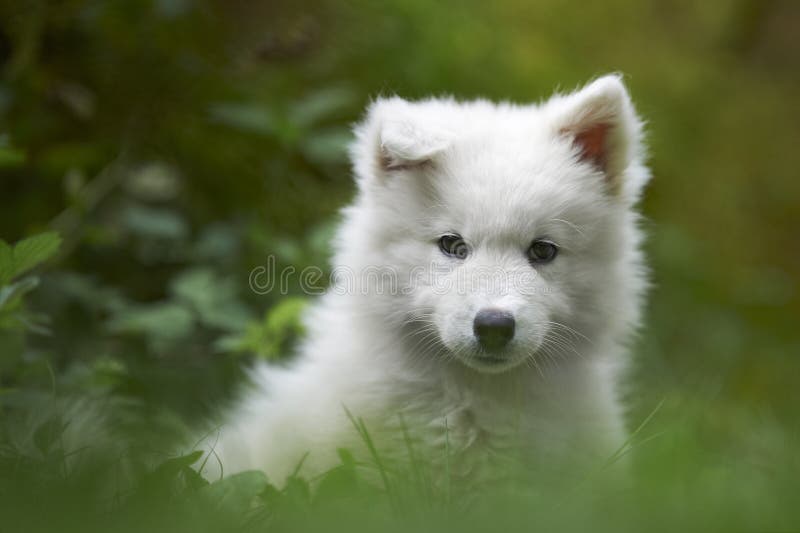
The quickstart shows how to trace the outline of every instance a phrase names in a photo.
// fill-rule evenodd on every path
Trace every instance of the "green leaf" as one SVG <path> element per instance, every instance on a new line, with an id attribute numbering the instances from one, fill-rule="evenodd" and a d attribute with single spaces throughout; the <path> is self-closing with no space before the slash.
<path id="1" fill-rule="evenodd" d="M 284 299 L 270 310 L 265 323 L 265 328 L 268 334 L 277 337 L 284 337 L 293 332 L 298 332 L 302 331 L 301 317 L 308 304 L 308 300 L 301 297 L 293 297 Z"/>
<path id="2" fill-rule="evenodd" d="M 112 332 L 123 332 L 143 334 L 153 339 L 171 342 L 176 341 L 186 336 L 191 332 L 193 325 L 192 313 L 181 305 L 168 302 L 163 302 L 124 309 L 117 312 L 110 322 L 109 327 Z"/>
<path id="3" fill-rule="evenodd" d="M 333 87 L 317 90 L 290 107 L 289 112 L 292 122 L 304 128 L 317 124 L 353 106 L 356 98 L 354 92 L 346 87 Z"/>
<path id="4" fill-rule="evenodd" d="M 338 448 L 337 453 L 341 459 L 341 464 L 333 468 L 324 474 L 319 483 L 314 494 L 315 502 L 326 501 L 333 501 L 344 496 L 352 495 L 358 486 L 358 478 L 356 470 L 356 462 L 351 452 L 343 448 Z"/>
<path id="5" fill-rule="evenodd" d="M 264 106 L 257 103 L 239 103 L 229 102 L 214 104 L 209 110 L 210 120 L 245 132 L 266 135 L 274 134 L 278 128 L 276 120 L 271 110 Z"/>
<path id="6" fill-rule="evenodd" d="M 352 134 L 348 129 L 342 128 L 331 128 L 316 132 L 310 135 L 304 140 L 302 148 L 305 155 L 311 160 L 317 163 L 326 164 L 340 163 L 347 160 L 347 147 L 352 140 Z"/>
<path id="7" fill-rule="evenodd" d="M 217 348 L 223 351 L 238 352 L 253 352 L 264 359 L 277 359 L 287 356 L 291 349 L 291 343 L 304 333 L 302 321 L 302 315 L 308 303 L 307 299 L 300 297 L 288 297 L 269 310 L 262 321 L 250 323 L 242 334 L 224 337 L 217 342 Z"/>
<path id="8" fill-rule="evenodd" d="M 189 467 L 200 459 L 204 453 L 202 450 L 196 450 L 184 455 L 167 459 L 157 466 L 153 473 L 163 473 L 172 474 L 176 473 L 184 468 Z"/>
<path id="9" fill-rule="evenodd" d="M 25 272 L 52 257 L 58 250 L 62 241 L 61 237 L 56 232 L 46 232 L 28 238 L 16 243 L 13 249 L 13 265 L 12 278 Z"/>
<path id="10" fill-rule="evenodd" d="M 311 488 L 309 483 L 307 480 L 296 475 L 293 475 L 287 478 L 284 492 L 286 499 L 294 506 L 301 509 L 310 506 L 311 502 Z"/>
<path id="11" fill-rule="evenodd" d="M 180 481 L 186 486 L 197 488 L 206 483 L 191 466 L 203 456 L 204 452 L 201 449 L 181 456 L 171 458 L 164 461 L 160 464 L 142 480 L 140 490 L 146 494 L 156 494 L 168 487 L 173 483 Z"/>
<path id="12" fill-rule="evenodd" d="M 220 278 L 212 270 L 204 268 L 196 268 L 184 272 L 172 281 L 170 288 L 172 292 L 180 301 L 184 302 L 196 312 L 200 320 L 204 325 L 231 332 L 239 332 L 244 330 L 251 317 L 250 311 L 238 301 L 236 287 L 231 279 Z"/>
<path id="13" fill-rule="evenodd" d="M 159 239 L 176 241 L 186 239 L 189 233 L 189 228 L 187 223 L 181 215 L 171 209 L 149 207 L 141 205 L 133 205 L 124 211 L 123 218 L 123 223 L 126 229 L 138 236 L 144 238 Z"/>
<path id="14" fill-rule="evenodd" d="M 261 471 L 244 471 L 224 478 L 207 486 L 204 491 L 214 505 L 225 508 L 234 513 L 243 515 L 250 510 L 259 494 L 269 485 L 266 475 Z"/>
<path id="15" fill-rule="evenodd" d="M 19 281 L 5 287 L 0 288 L 0 310 L 13 307 L 24 295 L 37 287 L 39 283 L 38 277 L 26 277 Z"/>

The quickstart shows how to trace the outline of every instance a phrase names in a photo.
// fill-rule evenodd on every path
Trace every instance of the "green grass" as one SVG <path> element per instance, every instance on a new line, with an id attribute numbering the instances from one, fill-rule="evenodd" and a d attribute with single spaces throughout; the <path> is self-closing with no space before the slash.
<path id="1" fill-rule="evenodd" d="M 447 460 L 443 471 L 425 462 L 408 442 L 407 461 L 388 463 L 361 419 L 349 414 L 368 451 L 362 458 L 339 449 L 340 465 L 312 481 L 303 477 L 302 462 L 283 483 L 273 483 L 261 472 L 243 472 L 209 482 L 196 473 L 205 459 L 200 451 L 169 457 L 146 440 L 139 434 L 78 450 L 65 449 L 59 435 L 70 422 L 34 428 L 33 446 L 0 449 L 0 508 L 4 531 L 393 531 L 473 531 L 496 530 L 543 531 L 664 531 L 689 530 L 793 531 L 800 527 L 798 439 L 770 421 L 753 417 L 749 433 L 723 447 L 704 440 L 701 425 L 707 413 L 699 406 L 692 412 L 683 405 L 680 418 L 667 417 L 668 401 L 652 410 L 617 453 L 577 476 L 563 477 L 548 468 L 548 473 L 495 472 L 503 481 L 481 487 L 451 477 Z"/>

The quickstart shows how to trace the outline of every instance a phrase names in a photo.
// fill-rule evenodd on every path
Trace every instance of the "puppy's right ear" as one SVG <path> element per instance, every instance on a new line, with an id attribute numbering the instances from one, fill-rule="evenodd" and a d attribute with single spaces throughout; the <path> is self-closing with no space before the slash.
<path id="1" fill-rule="evenodd" d="M 369 107 L 366 119 L 355 127 L 356 139 L 351 148 L 351 155 L 359 182 L 374 179 L 384 179 L 387 175 L 397 172 L 418 170 L 431 163 L 434 157 L 446 149 L 451 141 L 451 135 L 445 130 L 425 119 L 413 105 L 398 97 L 379 99 Z"/>
<path id="2" fill-rule="evenodd" d="M 643 157 L 642 136 L 642 124 L 635 112 L 628 92 L 619 75 L 612 74 L 601 77 L 574 93 L 551 98 L 545 105 L 555 136 L 572 143 L 577 160 L 590 165 L 602 173 L 613 191 L 627 190 L 634 199 L 648 177 L 640 162 Z"/>

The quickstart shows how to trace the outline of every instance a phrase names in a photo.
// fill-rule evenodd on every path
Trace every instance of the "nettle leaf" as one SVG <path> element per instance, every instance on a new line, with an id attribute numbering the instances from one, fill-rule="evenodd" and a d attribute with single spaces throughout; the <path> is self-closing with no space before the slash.
<path id="1" fill-rule="evenodd" d="M 312 502 L 312 491 L 309 483 L 306 479 L 293 474 L 287 478 L 284 490 L 285 497 L 291 504 L 297 508 L 306 508 L 310 506 Z"/>
<path id="2" fill-rule="evenodd" d="M 184 468 L 188 468 L 202 457 L 204 453 L 202 450 L 196 450 L 184 455 L 169 458 L 165 460 L 157 466 L 153 472 L 154 475 L 162 475 L 166 477 L 171 477 L 182 471 Z"/>
<path id="3" fill-rule="evenodd" d="M 170 288 L 178 300 L 184 302 L 196 312 L 200 320 L 204 325 L 230 332 L 241 332 L 252 318 L 249 311 L 238 299 L 236 287 L 232 280 L 219 277 L 212 270 L 204 268 L 196 268 L 184 272 L 172 281 Z"/>
<path id="4" fill-rule="evenodd" d="M 329 128 L 323 130 L 317 131 L 307 136 L 304 141 L 302 147 L 304 154 L 312 161 L 323 164 L 328 164 L 341 163 L 347 161 L 347 148 L 353 137 L 349 129 L 343 128 Z"/>
<path id="5" fill-rule="evenodd" d="M 20 301 L 23 296 L 34 289 L 39 285 L 39 281 L 37 277 L 30 276 L 4 287 L 0 288 L 0 310 L 11 308 Z"/>
<path id="6" fill-rule="evenodd" d="M 204 491 L 214 505 L 224 507 L 233 512 L 243 515 L 251 509 L 257 501 L 259 496 L 269 484 L 266 475 L 261 471 L 244 471 L 226 477 L 207 486 Z"/>
<path id="7" fill-rule="evenodd" d="M 165 460 L 143 478 L 139 489 L 141 494 L 145 494 L 150 496 L 157 495 L 165 490 L 174 490 L 197 489 L 208 483 L 191 467 L 204 455 L 201 449 L 187 454 Z"/>
<path id="8" fill-rule="evenodd" d="M 308 128 L 350 108 L 354 105 L 356 98 L 355 92 L 346 87 L 331 87 L 317 90 L 290 107 L 289 112 L 292 122 L 304 128 Z"/>
<path id="9" fill-rule="evenodd" d="M 277 121 L 271 109 L 258 103 L 221 102 L 214 105 L 209 109 L 210 120 L 245 132 L 266 135 L 274 134 L 278 128 Z"/>
<path id="10" fill-rule="evenodd" d="M 325 473 L 320 480 L 314 495 L 315 502 L 331 501 L 352 495 L 358 487 L 358 476 L 356 470 L 356 462 L 351 452 L 344 448 L 340 448 L 336 450 L 342 463 Z"/>
<path id="11" fill-rule="evenodd" d="M 62 241 L 61 237 L 55 232 L 46 232 L 25 239 L 15 244 L 13 250 L 5 241 L 0 241 L 0 283 L 5 284 L 15 277 L 26 272 L 55 255 L 59 248 Z"/>
<path id="12" fill-rule="evenodd" d="M 18 319 L 27 329 L 30 332 L 39 335 L 49 336 L 53 334 L 51 327 L 51 320 L 48 314 L 42 313 L 23 312 L 19 314 Z"/>
<path id="13" fill-rule="evenodd" d="M 252 352 L 265 359 L 278 359 L 286 356 L 292 342 L 303 335 L 304 331 L 302 320 L 302 316 L 308 302 L 305 298 L 297 297 L 290 297 L 284 299 L 267 312 L 263 320 L 258 322 L 250 322 L 243 333 L 224 337 L 217 344 L 217 348 L 223 351 L 236 352 Z"/>
<path id="14" fill-rule="evenodd" d="M 187 222 L 178 212 L 165 208 L 158 208 L 139 205 L 132 205 L 123 212 L 123 224 L 127 230 L 138 237 L 171 241 L 178 241 L 185 240 L 189 233 L 189 227 Z"/>
<path id="15" fill-rule="evenodd" d="M 108 324 L 109 329 L 116 333 L 134 333 L 143 334 L 156 340 L 171 342 L 176 341 L 187 336 L 193 329 L 193 318 L 191 312 L 181 305 L 169 302 L 163 302 L 146 305 L 137 306 L 119 310 L 114 315 Z"/>

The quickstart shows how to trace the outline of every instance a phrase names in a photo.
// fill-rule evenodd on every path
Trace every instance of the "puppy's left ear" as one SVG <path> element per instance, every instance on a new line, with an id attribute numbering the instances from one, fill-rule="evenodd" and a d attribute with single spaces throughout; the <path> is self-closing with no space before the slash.
<path id="1" fill-rule="evenodd" d="M 366 118 L 355 127 L 356 140 L 351 146 L 351 154 L 359 184 L 384 184 L 397 172 L 414 172 L 422 170 L 450 145 L 453 135 L 428 116 L 423 108 L 397 97 L 377 99 L 368 109 Z"/>
<path id="2" fill-rule="evenodd" d="M 635 174 L 640 172 L 642 125 L 635 112 L 628 93 L 619 76 L 607 75 L 596 80 L 574 93 L 553 98 L 547 104 L 546 109 L 550 116 L 554 134 L 572 143 L 578 159 L 593 166 L 603 173 L 612 190 L 625 189 L 628 170 Z"/>

